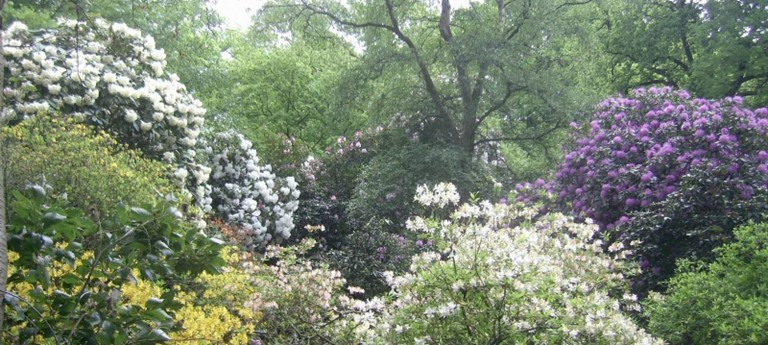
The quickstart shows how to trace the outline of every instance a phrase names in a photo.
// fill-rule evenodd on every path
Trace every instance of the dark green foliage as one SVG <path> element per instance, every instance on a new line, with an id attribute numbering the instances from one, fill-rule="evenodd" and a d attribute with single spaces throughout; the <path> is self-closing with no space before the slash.
<path id="1" fill-rule="evenodd" d="M 466 198 L 472 192 L 479 192 L 483 195 L 491 195 L 493 186 L 483 163 L 474 161 L 459 147 L 435 143 L 427 144 L 408 136 L 402 127 L 395 126 L 381 131 L 358 132 L 353 139 L 341 138 L 324 158 L 308 163 L 303 170 L 307 188 L 302 194 L 297 223 L 298 233 L 294 240 L 309 236 L 318 240 L 320 244 L 315 254 L 327 260 L 331 267 L 340 270 L 352 285 L 365 288 L 369 296 L 386 292 L 388 288 L 380 278 L 381 273 L 388 270 L 403 273 L 409 265 L 409 253 L 428 245 L 414 234 L 405 230 L 405 222 L 417 206 L 413 199 L 417 186 L 424 184 L 431 185 L 443 181 L 455 183 Z M 324 227 L 323 231 L 316 230 L 319 225 Z"/>
<path id="2" fill-rule="evenodd" d="M 768 223 L 745 225 L 735 231 L 735 241 L 716 250 L 718 260 L 708 265 L 701 262 L 683 261 L 676 275 L 670 280 L 667 296 L 650 300 L 646 309 L 650 318 L 649 329 L 655 335 L 663 338 L 672 344 L 768 344 L 768 335 L 765 331 L 768 327 Z"/>
<path id="3" fill-rule="evenodd" d="M 46 196 L 42 188 L 36 187 L 26 195 L 15 190 L 10 207 L 8 248 L 18 257 L 12 259 L 12 273 L 8 279 L 10 295 L 6 297 L 7 305 L 5 339 L 10 343 L 38 343 L 44 338 L 51 339 L 60 344 L 123 344 L 127 342 L 160 343 L 174 327 L 173 317 L 169 315 L 175 306 L 172 292 L 149 300 L 143 305 L 128 304 L 122 298 L 123 286 L 136 283 L 136 278 L 168 286 L 189 286 L 187 282 L 204 271 L 217 272 L 225 263 L 219 256 L 220 244 L 199 234 L 199 230 L 179 220 L 176 215 L 178 211 L 168 204 L 120 208 L 110 217 L 102 219 L 97 215 L 86 215 L 80 210 L 63 206 L 56 200 Z"/>
<path id="4" fill-rule="evenodd" d="M 391 221 L 374 218 L 368 221 L 359 231 L 355 231 L 344 237 L 342 245 L 337 249 L 331 250 L 326 253 L 321 254 L 322 259 L 327 261 L 334 268 L 339 270 L 350 285 L 364 288 L 367 297 L 376 296 L 389 292 L 389 287 L 383 278 L 382 273 L 386 271 L 405 272 L 410 264 L 411 256 L 419 249 L 425 246 L 425 242 L 392 233 L 389 229 L 392 225 Z"/>

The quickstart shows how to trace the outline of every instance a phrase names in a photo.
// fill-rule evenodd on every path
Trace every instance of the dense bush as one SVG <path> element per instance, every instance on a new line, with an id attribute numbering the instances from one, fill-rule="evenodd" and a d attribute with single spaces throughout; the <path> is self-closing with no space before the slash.
<path id="1" fill-rule="evenodd" d="M 21 22 L 13 22 L 3 37 L 7 86 L 3 90 L 8 104 L 2 115 L 15 124 L 41 112 L 53 112 L 92 125 L 109 133 L 120 143 L 142 151 L 145 157 L 165 161 L 173 166 L 171 176 L 186 198 L 192 198 L 195 206 L 207 212 L 212 211 L 225 220 L 243 226 L 246 247 L 262 247 L 271 239 L 288 237 L 293 226 L 292 213 L 296 208 L 296 183 L 287 178 L 285 183 L 273 184 L 275 177 L 269 165 L 260 165 L 251 143 L 232 133 L 212 134 L 208 140 L 201 140 L 205 111 L 200 101 L 193 97 L 173 74 L 165 75 L 164 68 L 166 64 L 164 51 L 155 47 L 154 39 L 119 23 L 109 23 L 101 19 L 94 19 L 92 24 L 62 19 L 57 30 L 29 31 Z M 204 222 L 198 217 L 198 225 L 204 229 Z"/>
<path id="2" fill-rule="evenodd" d="M 390 228 L 392 223 L 385 219 L 372 218 L 357 231 L 354 231 L 343 238 L 343 242 L 319 254 L 319 258 L 341 272 L 345 279 L 353 285 L 363 288 L 366 296 L 370 297 L 384 294 L 390 290 L 382 276 L 384 271 L 405 272 L 409 266 L 411 257 L 414 253 L 427 247 L 426 241 L 420 240 L 391 232 Z"/>
<path id="3" fill-rule="evenodd" d="M 561 343 L 578 344 L 649 344 L 658 342 L 637 327 L 621 310 L 622 303 L 628 308 L 638 308 L 634 296 L 626 294 L 619 300 L 609 296 L 609 292 L 622 287 L 621 263 L 602 253 L 602 248 L 591 240 L 597 226 L 575 222 L 566 216 L 554 213 L 535 221 L 537 210 L 516 205 L 494 204 L 485 201 L 477 204 L 463 204 L 450 217 L 414 218 L 409 221 L 409 229 L 427 233 L 435 241 L 438 251 L 430 251 L 415 256 L 410 271 L 403 275 L 387 274 L 388 280 L 393 289 L 391 300 L 379 307 L 379 314 L 367 320 L 372 328 L 366 332 L 366 343 L 385 344 L 479 344 Z M 453 186 L 443 184 L 431 189 L 421 187 L 417 197 L 422 204 L 436 210 L 456 204 L 459 198 Z M 360 327 L 365 330 L 366 323 L 361 320 Z"/>
<path id="4" fill-rule="evenodd" d="M 238 230 L 233 238 L 239 244 L 251 249 L 262 248 L 273 240 L 280 241 L 289 238 L 294 227 L 293 214 L 298 207 L 298 199 L 300 195 L 297 182 L 293 177 L 279 178 L 273 173 L 270 165 L 260 165 L 260 159 L 252 148 L 252 143 L 234 131 L 215 133 L 211 138 L 204 138 L 201 142 L 207 147 L 196 156 L 201 163 L 200 167 L 193 172 L 196 181 L 189 188 L 195 188 L 195 195 L 207 212 L 212 211 L 230 225 L 236 225 Z M 185 168 L 179 168 L 175 174 L 180 175 L 190 174 Z"/>
<path id="5" fill-rule="evenodd" d="M 556 175 L 554 190 L 565 207 L 595 220 L 608 243 L 639 241 L 638 259 L 645 274 L 644 280 L 638 281 L 638 289 L 652 288 L 654 283 L 671 275 L 677 258 L 706 258 L 711 256 L 711 250 L 729 239 L 734 226 L 759 217 L 768 208 L 768 108 L 752 110 L 743 107 L 741 98 L 737 97 L 715 100 L 692 99 L 686 91 L 674 91 L 670 88 L 635 89 L 631 97 L 607 99 L 599 104 L 588 133 L 578 137 L 574 150 L 565 155 L 565 160 Z"/>
<path id="6" fill-rule="evenodd" d="M 339 138 L 335 146 L 326 150 L 326 155 L 307 161 L 301 170 L 308 188 L 302 198 L 302 207 L 299 211 L 299 227 L 323 225 L 324 231 L 311 233 L 302 231 L 297 239 L 307 236 L 317 239 L 323 245 L 315 251 L 334 268 L 340 270 L 351 283 L 365 288 L 369 296 L 385 292 L 389 289 L 380 275 L 385 271 L 404 272 L 410 264 L 410 255 L 425 246 L 427 242 L 404 228 L 405 222 L 411 215 L 416 204 L 413 197 L 418 184 L 436 183 L 442 180 L 454 182 L 465 193 L 488 190 L 491 183 L 482 177 L 481 163 L 473 162 L 458 149 L 434 144 L 425 144 L 408 136 L 406 130 L 398 125 L 387 128 L 357 132 L 353 138 Z"/>
<path id="7" fill-rule="evenodd" d="M 7 106 L 4 114 L 19 122 L 25 117 L 49 110 L 79 119 L 107 130 L 121 142 L 140 149 L 157 158 L 165 152 L 186 150 L 194 146 L 203 124 L 205 111 L 200 101 L 188 94 L 175 75 L 165 75 L 166 55 L 162 49 L 157 49 L 153 38 L 123 24 L 96 19 L 91 24 L 63 19 L 56 31 L 30 32 L 22 22 L 15 22 L 7 29 L 3 37 L 6 79 L 5 92 Z"/>
<path id="8" fill-rule="evenodd" d="M 123 207 L 114 211 L 111 216 L 93 218 L 77 209 L 63 206 L 55 199 L 47 197 L 42 187 L 34 187 L 28 197 L 16 190 L 9 206 L 8 239 L 9 258 L 12 263 L 8 283 L 4 340 L 9 343 L 39 343 L 80 344 L 103 343 L 121 344 L 133 342 L 157 343 L 171 339 L 170 333 L 184 329 L 173 315 L 186 307 L 196 308 L 194 300 L 173 297 L 192 292 L 190 281 L 204 272 L 217 272 L 225 263 L 219 255 L 221 245 L 199 234 L 199 230 L 177 219 L 178 211 L 169 204 L 149 205 L 145 208 Z M 226 319 L 209 318 L 205 321 L 236 333 L 240 331 L 230 316 Z"/>
<path id="9" fill-rule="evenodd" d="M 716 250 L 717 260 L 710 264 L 699 262 L 685 261 L 678 270 L 678 274 L 670 279 L 668 293 L 665 297 L 658 295 L 651 299 L 646 309 L 650 319 L 649 328 L 651 332 L 673 344 L 768 344 L 768 336 L 765 331 L 768 327 L 768 223 L 747 225 L 735 230 L 735 241 Z"/>
<path id="10" fill-rule="evenodd" d="M 359 297 L 363 290 L 353 287 L 348 287 L 340 272 L 330 269 L 327 264 L 319 264 L 305 258 L 307 252 L 317 243 L 311 239 L 307 239 L 295 245 L 286 247 L 270 246 L 264 255 L 242 252 L 232 256 L 234 270 L 243 278 L 228 282 L 222 286 L 228 289 L 233 289 L 232 293 L 245 297 L 243 306 L 253 311 L 258 317 L 256 324 L 258 344 L 287 344 L 291 343 L 310 344 L 357 344 L 354 332 L 353 315 L 364 313 L 363 302 L 350 296 L 355 294 Z"/>
<path id="11" fill-rule="evenodd" d="M 65 193 L 72 205 L 84 210 L 96 209 L 103 214 L 107 214 L 113 210 L 121 203 L 132 205 L 142 204 L 160 200 L 164 196 L 170 194 L 179 194 L 171 181 L 167 178 L 168 167 L 160 162 L 144 159 L 140 152 L 118 144 L 108 133 L 95 131 L 92 127 L 77 123 L 69 119 L 41 114 L 35 118 L 12 127 L 3 128 L 2 132 L 6 146 L 6 158 L 8 162 L 7 185 L 8 190 L 21 190 L 28 184 L 48 184 L 57 193 Z"/>

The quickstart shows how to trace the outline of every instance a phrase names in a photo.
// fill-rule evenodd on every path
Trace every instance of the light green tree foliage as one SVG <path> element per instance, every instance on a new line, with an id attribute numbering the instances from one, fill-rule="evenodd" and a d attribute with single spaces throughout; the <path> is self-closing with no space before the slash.
<path id="1" fill-rule="evenodd" d="M 662 84 L 691 90 L 697 97 L 718 98 L 737 95 L 754 96 L 751 101 L 757 105 L 767 104 L 768 96 L 765 86 L 768 81 L 768 52 L 764 48 L 768 25 L 768 5 L 763 1 L 719 0 L 702 1 L 688 0 L 655 0 L 651 1 L 626 1 L 604 2 L 604 10 L 608 15 L 603 31 L 606 51 L 612 58 L 609 69 L 615 87 L 623 92 L 641 85 Z"/>
<path id="2" fill-rule="evenodd" d="M 75 19 L 91 23 L 94 18 L 103 18 L 114 23 L 124 23 L 154 37 L 159 47 L 163 47 L 167 55 L 168 70 L 179 75 L 182 82 L 190 89 L 205 91 L 218 72 L 218 64 L 222 47 L 221 19 L 211 6 L 209 0 L 47 0 L 17 0 L 8 2 L 6 22 L 22 21 L 32 29 L 43 28 L 53 29 L 57 27 L 55 18 Z"/>
<path id="3" fill-rule="evenodd" d="M 341 73 L 355 63 L 349 45 L 337 38 L 337 43 L 311 44 L 298 38 L 278 44 L 274 41 L 252 34 L 247 37 L 233 34 L 231 38 L 231 47 L 227 52 L 232 58 L 224 64 L 227 87 L 211 90 L 204 101 L 214 113 L 224 114 L 221 118 L 224 125 L 236 128 L 254 142 L 258 151 L 271 162 L 277 164 L 300 160 L 309 152 L 318 152 L 331 144 L 338 136 L 348 134 L 363 124 L 362 115 L 356 116 L 344 110 L 346 102 L 337 99 L 334 90 L 341 83 Z"/>
<path id="4" fill-rule="evenodd" d="M 279 11 L 285 20 L 306 29 L 316 29 L 316 25 L 302 25 L 318 17 L 325 18 L 333 30 L 357 40 L 362 49 L 361 57 L 363 64 L 351 71 L 357 80 L 356 88 L 367 93 L 366 112 L 379 121 L 391 121 L 411 127 L 421 141 L 449 143 L 470 154 L 478 153 L 487 144 L 520 140 L 542 143 L 552 132 L 567 126 L 569 116 L 588 103 L 582 89 L 574 85 L 580 80 L 573 70 L 581 62 L 585 62 L 581 50 L 586 45 L 570 42 L 565 38 L 576 37 L 581 29 L 591 27 L 589 21 L 576 21 L 570 12 L 578 8 L 574 3 L 562 1 L 508 1 L 473 3 L 467 8 L 457 8 L 448 0 L 439 4 L 410 0 L 354 1 L 341 5 L 335 1 L 276 1 L 265 6 L 265 12 Z"/>

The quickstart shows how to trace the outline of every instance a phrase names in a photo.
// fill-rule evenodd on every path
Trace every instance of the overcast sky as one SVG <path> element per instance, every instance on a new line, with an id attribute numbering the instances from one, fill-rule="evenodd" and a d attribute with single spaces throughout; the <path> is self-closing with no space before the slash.
<path id="1" fill-rule="evenodd" d="M 227 22 L 228 27 L 233 28 L 246 29 L 250 24 L 250 17 L 261 7 L 265 0 L 217 0 L 217 1 L 214 7 L 224 18 Z"/>
<path id="2" fill-rule="evenodd" d="M 267 0 L 217 0 L 214 8 L 224 17 L 227 22 L 227 26 L 231 28 L 237 28 L 242 30 L 247 29 L 250 24 L 250 18 Z M 454 0 L 451 1 L 453 9 L 454 8 L 468 7 L 470 0 Z M 436 4 L 437 0 L 433 0 Z"/>

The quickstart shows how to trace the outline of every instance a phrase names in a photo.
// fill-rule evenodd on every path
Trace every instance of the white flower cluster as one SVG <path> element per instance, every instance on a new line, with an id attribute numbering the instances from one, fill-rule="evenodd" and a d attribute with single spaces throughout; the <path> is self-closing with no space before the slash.
<path id="1" fill-rule="evenodd" d="M 300 193 L 297 182 L 293 177 L 279 178 L 272 172 L 270 165 L 260 165 L 258 157 L 250 142 L 240 134 L 233 131 L 217 133 L 209 143 L 205 143 L 207 147 L 197 158 L 204 160 L 203 164 L 210 166 L 212 170 L 208 182 L 209 188 L 205 190 L 201 205 L 207 211 L 215 210 L 227 223 L 240 226 L 238 237 L 238 241 L 252 248 L 262 247 L 272 240 L 288 239 L 294 226 L 293 215 L 298 207 Z"/>
<path id="2" fill-rule="evenodd" d="M 454 205 L 458 204 L 460 197 L 455 185 L 441 182 L 431 189 L 425 185 L 418 186 L 414 198 L 414 200 L 425 206 L 435 206 L 443 208 L 449 205 Z"/>
<path id="3" fill-rule="evenodd" d="M 102 128 L 107 128 L 121 140 L 157 157 L 165 152 L 182 150 L 194 147 L 204 122 L 205 111 L 201 102 L 187 93 L 184 86 L 175 75 L 164 75 L 166 63 L 164 50 L 156 48 L 152 36 L 142 36 L 140 32 L 120 23 L 110 23 L 97 18 L 92 25 L 70 20 L 61 20 L 59 30 L 32 34 L 22 22 L 14 22 L 2 36 L 8 74 L 3 91 L 7 101 L 4 116 L 19 120 L 49 110 L 63 115 L 75 117 Z"/>
<path id="4" fill-rule="evenodd" d="M 636 326 L 621 308 L 639 308 L 633 295 L 609 297 L 608 290 L 624 286 L 620 262 L 603 253 L 600 244 L 589 241 L 598 227 L 591 224 L 577 223 L 562 214 L 551 214 L 538 218 L 538 211 L 518 205 L 482 203 L 463 205 L 448 219 L 415 220 L 408 224 L 420 231 L 429 226 L 439 252 L 425 252 L 415 256 L 409 273 L 399 276 L 389 273 L 384 276 L 393 289 L 392 299 L 373 323 L 375 327 L 363 331 L 367 338 L 362 342 L 374 344 L 417 343 L 451 344 L 456 343 L 551 343 L 588 344 L 652 344 L 661 343 Z M 428 201 L 431 205 L 442 206 L 434 196 Z M 434 190 L 449 191 L 453 188 L 443 186 Z M 427 195 L 428 188 L 421 188 L 420 195 Z"/>
<path id="5" fill-rule="evenodd" d="M 201 102 L 190 95 L 177 76 L 165 73 L 166 60 L 165 51 L 156 48 L 154 39 L 124 24 L 95 19 L 93 25 L 70 20 L 60 20 L 59 30 L 32 34 L 24 24 L 15 21 L 2 36 L 8 74 L 3 91 L 7 101 L 1 116 L 17 121 L 48 111 L 66 116 L 71 116 L 112 133 L 122 142 L 140 149 L 150 157 L 159 159 L 174 166 L 173 178 L 204 212 L 218 212 L 225 221 L 243 228 L 241 243 L 259 248 L 274 238 L 288 238 L 293 227 L 293 213 L 297 209 L 299 192 L 294 178 L 277 179 L 269 166 L 261 166 L 251 143 L 234 133 L 222 133 L 207 144 L 199 138 L 204 125 L 206 112 Z M 197 220 L 200 227 L 205 227 L 203 220 Z"/>

